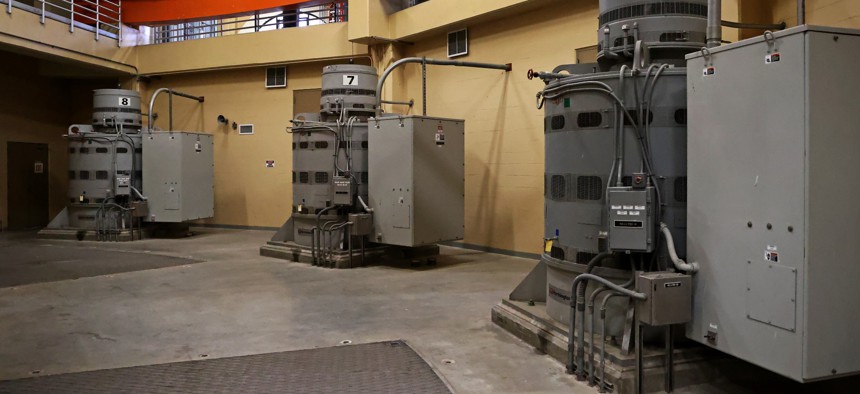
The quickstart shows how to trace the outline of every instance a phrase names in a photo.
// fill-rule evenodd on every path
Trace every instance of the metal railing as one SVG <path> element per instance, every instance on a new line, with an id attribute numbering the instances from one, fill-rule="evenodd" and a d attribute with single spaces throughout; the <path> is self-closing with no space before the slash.
<path id="1" fill-rule="evenodd" d="M 273 12 L 263 12 L 257 11 L 251 14 L 223 16 L 217 19 L 191 22 L 151 27 L 151 43 L 155 44 L 216 37 L 234 34 L 240 34 L 296 27 L 300 27 L 332 23 L 346 22 L 348 16 L 347 1 L 333 1 L 326 3 L 304 6 L 300 5 L 292 9 Z"/>
<path id="2" fill-rule="evenodd" d="M 122 35 L 121 0 L 32 0 L 26 1 L 0 0 L 0 4 L 5 4 L 6 12 L 11 15 L 15 8 L 39 15 L 41 24 L 45 24 L 47 19 L 55 20 L 69 25 L 69 29 L 72 33 L 77 29 L 88 31 L 94 33 L 94 38 L 97 42 L 101 36 L 116 40 L 119 47 Z"/>

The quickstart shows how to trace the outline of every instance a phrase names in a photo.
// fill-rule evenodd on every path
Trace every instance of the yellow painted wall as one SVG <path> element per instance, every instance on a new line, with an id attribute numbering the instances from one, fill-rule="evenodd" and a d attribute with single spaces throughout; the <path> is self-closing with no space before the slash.
<path id="1" fill-rule="evenodd" d="M 806 0 L 806 6 L 807 10 L 806 19 L 806 24 L 850 28 L 860 28 L 860 1 L 854 0 Z M 786 21 L 789 26 L 793 26 L 797 24 L 797 4 L 796 0 L 768 0 L 772 6 L 772 11 L 771 15 L 774 21 Z"/>
<path id="2" fill-rule="evenodd" d="M 264 85 L 265 67 L 260 67 L 171 75 L 155 78 L 143 87 L 143 95 L 148 99 L 156 88 L 169 87 L 183 92 L 205 96 L 205 102 L 201 104 L 183 98 L 174 98 L 174 129 L 185 131 L 201 131 L 215 135 L 215 218 L 206 222 L 223 225 L 280 227 L 290 215 L 292 207 L 292 137 L 285 130 L 293 116 L 293 90 L 320 88 L 323 63 L 309 63 L 288 66 L 287 88 L 266 89 Z M 231 128 L 218 125 L 216 119 L 219 114 L 226 116 L 231 122 L 255 124 L 255 135 L 241 136 Z M 168 128 L 167 95 L 158 99 L 155 112 L 161 116 L 155 123 L 156 127 Z M 265 168 L 265 160 L 276 160 L 276 168 Z"/>
<path id="3" fill-rule="evenodd" d="M 39 64 L 35 59 L 7 53 L 0 64 L 0 84 L 3 88 L 4 94 L 0 95 L 0 216 L 1 228 L 8 227 L 8 211 L 16 207 L 8 207 L 7 172 L 7 142 L 48 143 L 49 153 L 49 209 L 51 218 L 65 207 L 68 184 L 68 143 L 61 137 L 72 123 L 87 123 L 91 117 L 92 89 L 110 87 L 114 83 L 102 81 L 70 81 L 47 78 L 38 74 Z"/>

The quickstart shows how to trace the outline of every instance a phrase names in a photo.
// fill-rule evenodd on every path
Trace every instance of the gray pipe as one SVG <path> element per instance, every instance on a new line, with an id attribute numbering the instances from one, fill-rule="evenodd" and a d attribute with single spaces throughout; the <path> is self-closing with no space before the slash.
<path id="1" fill-rule="evenodd" d="M 148 127 L 150 131 L 153 131 L 154 114 L 153 111 L 154 103 L 160 93 L 168 92 L 170 96 L 169 113 L 169 130 L 173 131 L 172 112 L 172 96 L 175 95 L 186 98 L 192 99 L 199 102 L 204 102 L 204 96 L 195 96 L 187 93 L 179 92 L 169 88 L 160 88 L 154 92 L 151 98 L 148 109 Z"/>
<path id="2" fill-rule="evenodd" d="M 384 84 L 389 75 L 399 66 L 409 63 L 419 63 L 437 65 L 478 68 L 493 69 L 503 70 L 509 73 L 512 69 L 512 64 L 496 64 L 484 63 L 466 62 L 432 59 L 416 57 L 411 57 L 398 60 L 391 65 L 384 71 L 377 84 L 376 107 L 376 115 L 377 119 L 381 115 L 382 91 Z"/>
<path id="3" fill-rule="evenodd" d="M 707 29 L 706 33 L 707 37 L 706 41 L 708 48 L 716 47 L 721 45 L 722 41 L 721 10 L 721 0 L 708 0 L 708 6 Z"/>
<path id="4" fill-rule="evenodd" d="M 615 147 L 616 173 L 615 186 L 622 186 L 624 163 L 624 150 L 625 144 L 624 140 L 625 134 L 625 128 L 623 116 L 621 113 L 617 113 L 615 123 L 616 134 L 615 139 Z M 625 92 L 624 88 L 625 76 L 625 72 L 629 67 L 626 65 L 622 65 L 619 72 L 619 90 L 620 98 L 622 98 L 622 104 L 620 107 L 616 104 L 616 111 L 626 111 L 626 108 L 623 104 L 623 99 Z M 634 78 L 632 83 L 636 83 L 635 78 Z M 633 76 L 631 71 L 631 77 Z"/>
<path id="5" fill-rule="evenodd" d="M 573 281 L 571 289 L 571 315 L 569 323 L 570 325 L 568 333 L 568 350 L 567 369 L 568 373 L 572 373 L 576 370 L 574 360 L 575 350 L 575 328 L 576 306 L 577 302 L 576 295 L 576 291 L 581 282 L 589 280 L 594 280 L 604 285 L 608 288 L 637 300 L 644 300 L 648 297 L 643 293 L 636 292 L 622 287 L 606 279 L 596 275 L 590 274 L 580 274 Z M 582 368 L 578 372 L 581 377 Z"/>
<path id="6" fill-rule="evenodd" d="M 691 274 L 696 272 L 700 269 L 698 263 L 693 263 L 689 264 L 679 258 L 676 252 L 673 238 L 671 232 L 665 223 L 660 223 L 660 229 L 666 239 L 668 252 L 673 263 L 676 269 Z"/>
<path id="7" fill-rule="evenodd" d="M 806 24 L 806 4 L 805 0 L 798 0 L 797 3 L 797 11 L 798 25 L 802 25 Z"/>
<path id="8" fill-rule="evenodd" d="M 605 349 L 606 345 L 606 304 L 610 298 L 625 296 L 614 292 L 607 295 L 601 302 L 600 312 L 602 321 L 602 329 L 601 360 L 601 371 L 599 393 L 605 393 L 607 388 L 605 377 L 606 360 L 606 353 Z"/>

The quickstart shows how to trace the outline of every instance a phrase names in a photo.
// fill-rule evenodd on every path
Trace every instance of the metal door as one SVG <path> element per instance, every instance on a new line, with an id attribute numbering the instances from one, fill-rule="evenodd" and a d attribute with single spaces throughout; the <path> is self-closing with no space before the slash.
<path id="1" fill-rule="evenodd" d="M 7 184 L 9 221 L 8 226 L 10 230 L 34 229 L 44 227 L 49 221 L 49 152 L 47 144 L 12 142 L 8 142 L 7 149 L 8 167 L 8 177 Z"/>

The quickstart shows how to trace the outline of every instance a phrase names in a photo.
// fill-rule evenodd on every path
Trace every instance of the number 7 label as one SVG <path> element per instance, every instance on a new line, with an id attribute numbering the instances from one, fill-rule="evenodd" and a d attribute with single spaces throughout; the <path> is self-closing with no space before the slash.
<path id="1" fill-rule="evenodd" d="M 358 86 L 358 84 L 357 75 L 344 75 L 343 78 L 343 85 L 346 86 Z"/>

